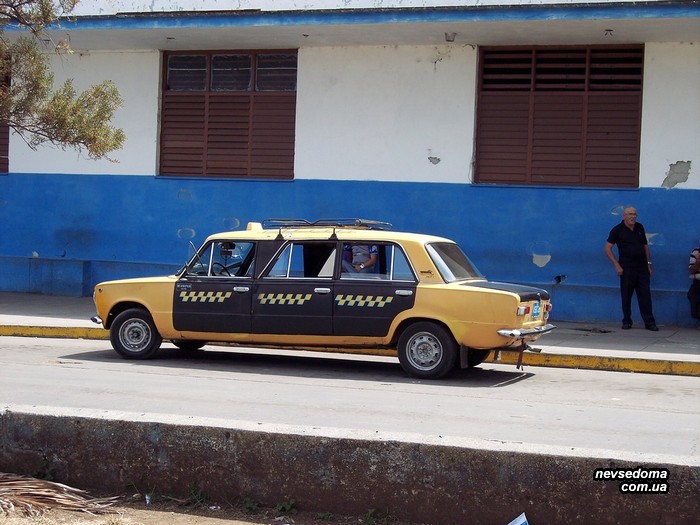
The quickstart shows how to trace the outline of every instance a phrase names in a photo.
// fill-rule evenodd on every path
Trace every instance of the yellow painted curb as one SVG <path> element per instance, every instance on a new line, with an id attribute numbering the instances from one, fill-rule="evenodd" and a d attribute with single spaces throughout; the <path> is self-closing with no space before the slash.
<path id="1" fill-rule="evenodd" d="M 636 358 L 588 356 L 584 355 L 567 355 L 524 352 L 522 366 L 531 366 L 569 368 L 659 374 L 694 376 L 700 376 L 700 363 L 684 361 L 656 360 Z M 493 355 L 486 362 L 517 365 L 519 355 L 515 352 L 501 352 L 500 359 L 496 360 Z"/>
<path id="2" fill-rule="evenodd" d="M 106 329 L 98 328 L 68 327 L 44 327 L 26 326 L 4 325 L 0 327 L 0 336 L 36 337 L 90 339 L 100 340 L 109 339 L 109 333 Z"/>

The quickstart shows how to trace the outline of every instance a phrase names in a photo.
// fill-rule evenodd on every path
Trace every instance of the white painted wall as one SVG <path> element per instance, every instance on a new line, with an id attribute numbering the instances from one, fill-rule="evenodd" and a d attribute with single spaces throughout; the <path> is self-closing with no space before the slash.
<path id="1" fill-rule="evenodd" d="M 220 10 L 241 10 L 258 9 L 266 11 L 306 10 L 329 9 L 356 9 L 425 8 L 449 6 L 473 6 L 506 5 L 519 6 L 553 4 L 581 4 L 580 0 L 410 0 L 242 0 L 160 0 L 156 1 L 152 0 L 81 0 L 73 13 L 77 15 L 111 15 L 116 13 L 137 12 L 211 11 Z M 638 0 L 585 0 L 588 4 L 607 3 L 634 2 Z M 646 0 L 651 2 L 660 0 Z"/>
<path id="2" fill-rule="evenodd" d="M 124 130 L 127 137 L 124 148 L 110 155 L 118 164 L 105 160 L 95 161 L 77 153 L 74 149 L 67 149 L 46 145 L 35 151 L 28 148 L 22 139 L 13 133 L 10 139 L 10 172 L 27 173 L 118 174 L 152 175 L 156 174 L 160 72 L 160 53 L 156 51 L 144 52 L 92 52 L 88 54 L 52 55 L 51 59 L 57 87 L 69 78 L 73 78 L 76 91 L 80 92 L 92 85 L 100 83 L 105 80 L 113 80 L 123 99 L 123 108 L 117 111 L 112 124 Z"/>
<path id="3" fill-rule="evenodd" d="M 369 180 L 468 183 L 472 180 L 477 52 L 469 46 L 304 47 L 299 53 L 296 153 L 296 179 Z M 114 124 L 126 130 L 127 140 L 124 149 L 113 154 L 118 163 L 91 160 L 71 150 L 48 146 L 32 152 L 17 135 L 10 136 L 10 171 L 18 173 L 56 173 L 154 175 L 157 170 L 158 148 L 160 60 L 159 51 L 143 52 L 97 52 L 52 58 L 57 83 L 73 77 L 78 91 L 107 78 L 115 82 L 124 99 L 124 107 L 117 112 Z M 661 187 L 673 163 L 690 160 L 691 166 L 688 181 L 676 184 L 675 189 L 700 189 L 700 43 L 650 43 L 646 45 L 640 168 L 640 187 Z"/>
<path id="4" fill-rule="evenodd" d="M 640 187 L 661 187 L 671 165 L 679 161 L 691 161 L 691 168 L 687 182 L 677 184 L 674 188 L 700 189 L 700 42 L 690 43 L 650 43 L 645 46 L 645 62 L 640 169 Z"/>
<path id="5" fill-rule="evenodd" d="M 302 179 L 375 180 L 466 183 L 470 181 L 473 145 L 477 53 L 471 46 L 383 46 L 378 47 L 326 48 L 309 48 L 300 50 L 299 57 L 295 178 Z"/>

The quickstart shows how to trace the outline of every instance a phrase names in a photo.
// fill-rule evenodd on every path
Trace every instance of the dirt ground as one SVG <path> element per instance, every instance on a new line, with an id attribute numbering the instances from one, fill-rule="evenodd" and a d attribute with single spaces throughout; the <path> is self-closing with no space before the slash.
<path id="1" fill-rule="evenodd" d="M 120 502 L 111 508 L 112 512 L 100 515 L 92 515 L 82 512 L 59 510 L 51 510 L 38 517 L 24 517 L 16 513 L 4 515 L 0 511 L 0 525 L 191 525 L 417 525 L 412 523 L 399 520 L 387 514 L 371 510 L 365 516 L 338 516 L 326 512 L 320 513 L 297 511 L 278 516 L 275 509 L 260 509 L 253 513 L 247 513 L 241 508 L 212 505 L 195 508 L 174 502 L 158 502 L 147 506 L 144 502 Z"/>

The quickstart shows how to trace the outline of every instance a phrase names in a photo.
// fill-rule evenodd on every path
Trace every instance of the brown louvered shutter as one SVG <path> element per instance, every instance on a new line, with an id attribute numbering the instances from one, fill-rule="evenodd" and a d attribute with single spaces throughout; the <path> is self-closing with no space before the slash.
<path id="1" fill-rule="evenodd" d="M 505 94 L 497 92 L 488 92 L 481 95 L 479 104 L 478 167 L 479 181 L 509 184 L 525 183 L 527 179 L 527 169 L 529 146 L 529 125 L 530 97 L 529 93 L 510 92 Z"/>
<path id="2" fill-rule="evenodd" d="M 0 124 L 0 173 L 9 173 L 9 126 L 6 124 Z"/>
<path id="3" fill-rule="evenodd" d="M 0 122 L 0 173 L 9 173 L 9 149 L 10 129 L 7 123 L 4 122 Z M 0 80 L 0 85 L 6 88 L 10 86 L 10 76 L 8 75 Z"/>
<path id="4" fill-rule="evenodd" d="M 294 93 L 287 94 L 259 94 L 254 99 L 252 135 L 251 162 L 251 176 L 258 178 L 276 178 L 289 179 L 293 178 L 293 173 L 295 134 L 296 97 Z"/>
<path id="5" fill-rule="evenodd" d="M 209 98 L 209 112 L 207 136 L 207 175 L 214 176 L 244 177 L 248 176 L 249 160 L 249 134 L 251 111 L 251 97 L 247 95 L 238 95 L 212 94 Z"/>
<path id="6" fill-rule="evenodd" d="M 161 140 L 160 175 L 246 178 L 293 179 L 296 106 L 296 53 L 285 52 L 273 53 L 238 53 L 210 52 L 195 55 L 175 54 L 167 55 L 165 61 Z"/>
<path id="7" fill-rule="evenodd" d="M 624 48 L 519 48 L 513 49 L 485 48 L 480 51 L 480 83 L 477 113 L 476 161 L 476 181 L 483 183 L 631 187 L 638 186 L 643 50 L 638 45 Z"/>
<path id="8" fill-rule="evenodd" d="M 204 94 L 182 93 L 177 92 L 168 94 L 163 100 L 161 123 L 161 173 L 171 175 L 205 175 L 204 167 L 206 116 L 206 98 Z"/>

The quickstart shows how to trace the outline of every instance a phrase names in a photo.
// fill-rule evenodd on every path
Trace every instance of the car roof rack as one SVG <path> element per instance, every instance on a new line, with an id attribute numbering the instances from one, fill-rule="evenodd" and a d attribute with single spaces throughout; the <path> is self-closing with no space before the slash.
<path id="1" fill-rule="evenodd" d="M 266 219 L 262 222 L 263 228 L 280 228 L 307 227 L 350 227 L 380 230 L 392 230 L 392 224 L 387 222 L 355 218 L 335 218 L 333 219 L 322 219 L 312 222 L 302 219 Z"/>

